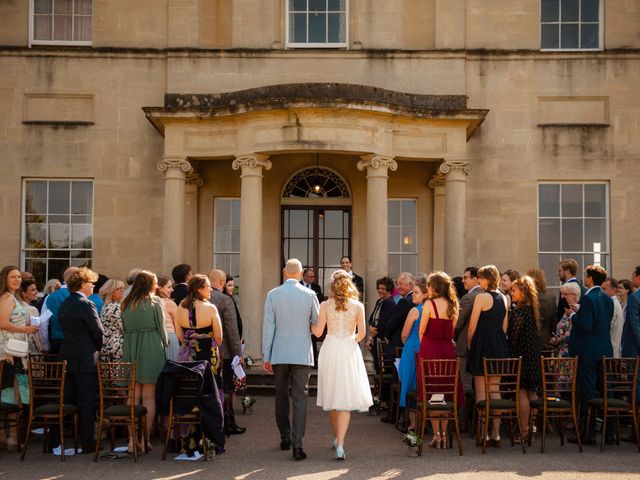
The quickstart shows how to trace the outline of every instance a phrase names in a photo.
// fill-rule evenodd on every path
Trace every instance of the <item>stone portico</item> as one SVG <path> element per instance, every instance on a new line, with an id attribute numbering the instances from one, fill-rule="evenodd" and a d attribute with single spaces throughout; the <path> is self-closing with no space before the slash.
<path id="1" fill-rule="evenodd" d="M 429 221 L 432 238 L 427 243 L 433 246 L 428 254 L 430 268 L 460 273 L 464 267 L 465 201 L 466 180 L 474 161 L 467 155 L 467 141 L 484 120 L 488 110 L 466 109 L 466 96 L 415 95 L 356 85 L 333 84 L 278 85 L 222 94 L 166 94 L 164 107 L 144 107 L 147 118 L 164 138 L 164 154 L 158 165 L 164 176 L 163 270 L 168 271 L 177 263 L 202 259 L 199 245 L 207 245 L 211 229 L 199 226 L 204 201 L 196 191 L 210 180 L 200 172 L 211 162 L 232 163 L 226 177 L 235 171 L 240 177 L 240 254 L 241 308 L 249 353 L 259 356 L 263 301 L 267 291 L 274 286 L 273 276 L 264 269 L 280 271 L 281 263 L 265 262 L 265 253 L 278 248 L 272 242 L 280 230 L 274 221 L 264 222 L 265 212 L 270 212 L 276 201 L 262 189 L 270 175 L 284 168 L 292 155 L 320 154 L 331 157 L 336 164 L 352 163 L 366 179 L 365 195 L 354 195 L 353 203 L 364 204 L 364 228 L 354 234 L 353 240 L 365 246 L 358 269 L 365 276 L 367 305 L 371 308 L 376 298 L 375 279 L 388 272 L 387 207 L 390 178 L 405 161 L 413 169 L 430 169 L 434 176 L 419 188 L 432 191 L 432 211 L 421 214 L 419 221 Z"/>

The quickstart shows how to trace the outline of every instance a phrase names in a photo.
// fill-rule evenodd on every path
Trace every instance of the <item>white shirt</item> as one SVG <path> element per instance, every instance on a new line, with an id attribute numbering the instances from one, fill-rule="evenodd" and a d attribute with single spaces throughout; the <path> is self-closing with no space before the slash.
<path id="1" fill-rule="evenodd" d="M 611 322 L 610 333 L 613 350 L 613 357 L 617 358 L 621 358 L 621 342 L 623 329 L 625 320 L 622 307 L 619 300 L 615 295 L 612 298 L 614 304 L 613 315 Z"/>

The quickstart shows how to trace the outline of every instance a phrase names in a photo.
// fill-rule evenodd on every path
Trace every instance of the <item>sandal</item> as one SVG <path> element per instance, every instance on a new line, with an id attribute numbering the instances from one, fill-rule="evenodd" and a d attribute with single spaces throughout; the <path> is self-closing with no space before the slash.
<path id="1" fill-rule="evenodd" d="M 442 443 L 442 440 L 440 432 L 434 432 L 434 435 L 432 439 L 428 445 L 430 448 L 439 449 L 443 447 L 441 447 Z"/>

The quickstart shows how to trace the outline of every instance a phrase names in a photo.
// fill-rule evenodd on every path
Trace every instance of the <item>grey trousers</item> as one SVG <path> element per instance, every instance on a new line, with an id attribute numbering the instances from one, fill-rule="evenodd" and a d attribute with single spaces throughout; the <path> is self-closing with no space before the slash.
<path id="1" fill-rule="evenodd" d="M 307 407 L 308 385 L 311 367 L 303 365 L 279 364 L 272 366 L 275 379 L 276 399 L 275 406 L 276 422 L 282 439 L 291 439 L 293 448 L 302 448 L 302 442 L 305 432 Z M 290 406 L 289 401 L 289 388 L 291 392 L 291 400 L 293 408 L 292 423 L 289 417 Z"/>

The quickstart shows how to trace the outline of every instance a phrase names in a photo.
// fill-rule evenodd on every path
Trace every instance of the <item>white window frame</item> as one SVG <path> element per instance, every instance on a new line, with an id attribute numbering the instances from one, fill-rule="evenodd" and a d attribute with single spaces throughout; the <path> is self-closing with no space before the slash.
<path id="1" fill-rule="evenodd" d="M 92 186 L 91 195 L 92 206 L 91 215 L 91 233 L 92 245 L 91 249 L 71 248 L 65 249 L 69 251 L 78 250 L 89 250 L 91 254 L 88 260 L 93 264 L 94 256 L 94 249 L 95 237 L 94 233 L 95 225 L 95 180 L 92 178 L 71 178 L 64 177 L 60 178 L 38 177 L 26 177 L 22 179 L 21 218 L 20 255 L 20 266 L 24 271 L 26 263 L 27 251 L 25 243 L 26 239 L 26 218 L 27 214 L 26 209 L 26 186 L 28 182 L 90 182 Z M 51 278 L 57 278 L 60 272 L 49 272 L 49 267 L 48 262 L 51 258 L 47 253 L 47 277 L 45 282 Z M 49 248 L 48 243 L 45 251 L 60 250 L 66 250 L 62 249 Z M 47 199 L 47 218 L 49 215 L 49 204 Z M 48 218 L 46 224 L 49 225 Z"/>
<path id="2" fill-rule="evenodd" d="M 236 201 L 241 202 L 241 197 L 214 197 L 214 205 L 213 234 L 213 238 L 212 261 L 214 263 L 213 268 L 220 268 L 220 265 L 215 264 L 216 255 L 236 255 L 240 256 L 240 244 L 238 247 L 238 251 L 230 250 L 218 250 L 216 235 L 217 218 L 218 214 L 218 209 L 217 205 L 219 201 L 223 200 L 230 201 Z M 236 272 L 225 272 L 228 274 L 232 274 L 234 278 L 238 279 L 240 272 L 238 271 Z M 240 227 L 240 223 L 238 223 L 238 227 Z M 231 224 L 232 228 L 235 224 Z"/>
<path id="3" fill-rule="evenodd" d="M 416 265 L 419 269 L 419 257 L 418 228 L 418 224 L 417 226 L 419 216 L 418 205 L 418 198 L 403 197 L 399 198 L 393 197 L 392 199 L 391 197 L 387 199 L 387 203 L 394 201 L 402 202 L 403 201 L 409 201 L 414 202 L 416 215 L 415 220 L 415 238 L 414 247 L 415 251 L 411 253 L 399 251 L 400 252 L 392 251 L 388 248 L 387 254 L 388 260 L 391 255 L 405 256 L 411 256 L 415 257 L 416 261 Z M 401 217 L 401 222 L 400 227 L 404 226 Z M 389 226 L 389 220 L 387 220 L 387 229 Z M 400 209 L 401 214 L 403 209 Z"/>
<path id="4" fill-rule="evenodd" d="M 350 18 L 349 14 L 350 8 L 350 0 L 345 0 L 346 4 L 345 9 L 345 42 L 323 43 L 300 43 L 290 41 L 290 19 L 289 0 L 283 0 L 285 4 L 285 42 L 286 48 L 298 49 L 307 48 L 321 48 L 325 49 L 348 48 L 349 42 L 349 22 Z"/>
<path id="5" fill-rule="evenodd" d="M 598 23 L 599 37 L 599 46 L 595 48 L 542 48 L 542 28 L 543 24 L 555 24 L 560 25 L 563 23 L 577 23 L 575 22 L 561 22 L 560 19 L 556 22 L 542 22 L 542 1 L 539 2 L 540 26 L 539 30 L 540 34 L 540 50 L 544 52 L 556 52 L 560 51 L 567 52 L 601 51 L 604 51 L 604 4 L 605 0 L 599 0 L 599 19 Z M 580 18 L 580 13 L 577 21 L 579 36 L 581 32 L 580 27 L 583 23 Z M 579 1 L 580 10 L 582 6 L 582 0 Z"/>
<path id="6" fill-rule="evenodd" d="M 538 262 L 538 266 L 541 268 L 539 261 L 541 255 L 559 255 L 560 259 L 567 258 L 577 255 L 583 256 L 598 253 L 605 256 L 606 262 L 596 262 L 602 265 L 606 270 L 612 264 L 611 243 L 611 221 L 610 198 L 610 183 L 607 181 L 538 181 L 536 187 L 536 231 Z M 560 197 L 559 195 L 560 209 L 562 204 L 562 185 L 582 185 L 583 187 L 587 185 L 605 185 L 605 235 L 608 249 L 605 251 L 595 252 L 583 250 L 582 252 L 572 251 L 562 251 L 562 218 L 578 219 L 593 218 L 602 218 L 600 217 L 584 217 L 584 196 L 583 199 L 583 212 L 581 217 L 563 217 L 561 210 L 559 217 L 540 217 L 540 185 L 560 185 Z M 544 218 L 560 218 L 560 251 L 540 251 L 540 230 L 539 221 Z M 554 285 L 555 281 L 551 281 L 552 276 L 547 278 L 550 290 L 559 290 L 559 285 Z M 578 272 L 579 279 L 582 272 Z M 545 272 L 548 276 L 550 272 Z"/>
<path id="7" fill-rule="evenodd" d="M 61 40 L 39 40 L 34 38 L 34 14 L 35 16 L 34 0 L 29 0 L 29 48 L 33 45 L 51 45 L 74 46 L 92 46 L 92 40 L 87 41 Z M 93 37 L 93 20 L 94 16 L 93 11 L 93 2 L 92 5 L 92 39 Z"/>

